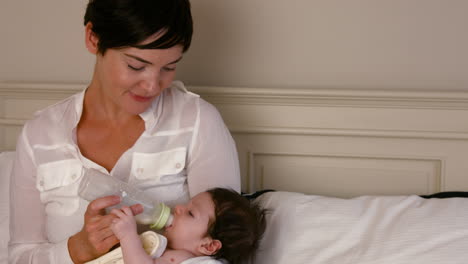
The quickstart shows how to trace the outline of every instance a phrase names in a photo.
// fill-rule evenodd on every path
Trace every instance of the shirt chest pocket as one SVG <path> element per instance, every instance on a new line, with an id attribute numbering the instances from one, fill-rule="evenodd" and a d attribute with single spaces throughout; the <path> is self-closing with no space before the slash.
<path id="1" fill-rule="evenodd" d="M 79 198 L 77 195 L 78 184 L 82 171 L 82 165 L 78 160 L 70 159 L 68 160 L 63 160 L 40 164 L 37 169 L 37 175 L 36 186 L 40 193 L 41 200 L 45 205 L 47 213 L 53 215 L 71 215 L 79 208 Z"/>
<path id="2" fill-rule="evenodd" d="M 134 179 L 138 181 L 138 185 L 142 187 L 148 187 L 152 185 L 167 185 L 184 182 L 186 178 L 184 174 L 186 161 L 186 147 L 182 147 L 156 153 L 142 153 L 134 152 L 133 156 L 131 173 Z"/>

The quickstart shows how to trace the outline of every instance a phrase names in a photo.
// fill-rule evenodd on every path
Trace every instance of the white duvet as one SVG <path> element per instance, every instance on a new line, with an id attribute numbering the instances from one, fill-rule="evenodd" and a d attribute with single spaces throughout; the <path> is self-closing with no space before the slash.
<path id="1" fill-rule="evenodd" d="M 317 264 L 349 263 L 354 264 L 428 264 L 433 263 L 468 264 L 468 199 L 459 198 L 441 199 L 423 199 L 417 196 L 365 196 L 352 199 L 342 199 L 283 192 L 265 193 L 257 199 L 272 212 L 267 218 L 267 229 L 255 262 L 257 264 L 273 264 L 277 263 L 300 264 L 306 263 Z"/>

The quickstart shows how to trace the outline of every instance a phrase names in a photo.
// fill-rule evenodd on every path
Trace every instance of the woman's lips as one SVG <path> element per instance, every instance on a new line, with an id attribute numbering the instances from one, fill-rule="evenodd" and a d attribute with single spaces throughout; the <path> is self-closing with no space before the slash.
<path id="1" fill-rule="evenodd" d="M 153 98 L 154 97 L 149 97 L 141 96 L 130 93 L 131 97 L 135 100 L 139 102 L 147 102 L 152 100 Z"/>

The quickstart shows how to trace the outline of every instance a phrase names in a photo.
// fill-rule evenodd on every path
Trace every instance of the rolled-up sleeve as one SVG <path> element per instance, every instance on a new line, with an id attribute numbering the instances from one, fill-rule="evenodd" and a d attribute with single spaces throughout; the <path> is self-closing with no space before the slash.
<path id="1" fill-rule="evenodd" d="M 187 168 L 189 193 L 191 197 L 210 188 L 219 187 L 230 188 L 240 193 L 241 186 L 239 164 L 237 152 L 235 143 L 221 116 L 215 107 L 201 99 L 199 102 L 199 111 L 194 133 L 194 139 Z"/>
<path id="2" fill-rule="evenodd" d="M 13 167 L 12 176 L 10 184 L 10 231 L 9 254 L 9 263 L 25 264 L 26 263 L 53 263 L 62 264 L 73 263 L 68 252 L 68 239 L 55 243 L 50 243 L 47 238 L 45 209 L 40 199 L 40 194 L 36 186 L 36 167 L 31 146 L 26 132 L 28 128 L 26 123 L 18 139 L 15 162 Z"/>

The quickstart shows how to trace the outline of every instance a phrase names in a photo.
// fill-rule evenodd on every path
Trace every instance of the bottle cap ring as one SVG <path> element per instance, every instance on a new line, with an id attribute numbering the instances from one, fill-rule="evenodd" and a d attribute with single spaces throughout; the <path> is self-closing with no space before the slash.
<path id="1" fill-rule="evenodd" d="M 170 208 L 166 205 L 163 203 L 161 203 L 161 213 L 159 217 L 154 223 L 150 225 L 150 228 L 155 229 L 159 229 L 157 230 L 164 228 L 164 227 L 167 222 L 169 218 L 170 212 Z"/>

